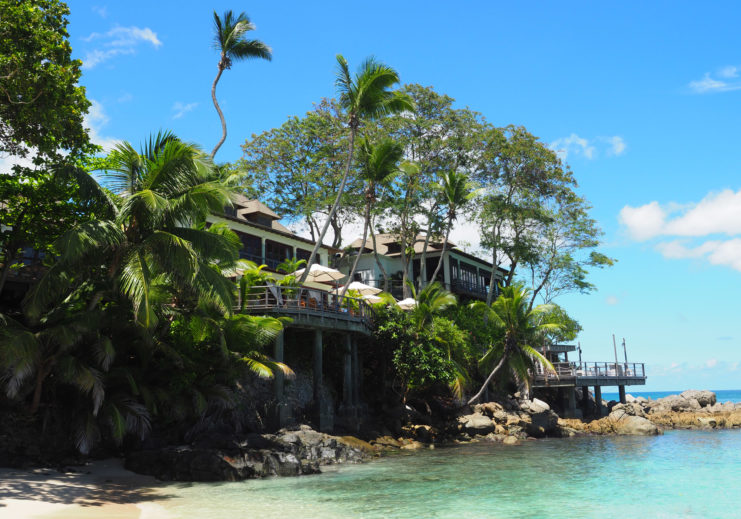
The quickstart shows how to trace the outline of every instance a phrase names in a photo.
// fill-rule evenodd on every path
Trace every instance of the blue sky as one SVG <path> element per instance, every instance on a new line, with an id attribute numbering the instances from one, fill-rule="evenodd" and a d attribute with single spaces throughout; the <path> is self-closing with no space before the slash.
<path id="1" fill-rule="evenodd" d="M 741 59 L 737 22 L 741 7 L 732 2 L 597 3 L 593 2 L 377 2 L 370 13 L 366 4 L 346 2 L 120 2 L 71 1 L 70 33 L 74 56 L 84 61 L 83 83 L 94 105 L 88 118 L 95 139 L 104 146 L 122 138 L 138 145 L 150 132 L 166 128 L 210 151 L 220 136 L 220 126 L 209 95 L 219 56 L 212 48 L 212 10 L 245 9 L 257 26 L 254 36 L 273 46 L 274 60 L 236 63 L 222 78 L 217 93 L 227 119 L 229 136 L 216 158 L 225 162 L 241 157 L 239 145 L 252 134 L 280 125 L 288 116 L 305 113 L 320 97 L 333 95 L 335 54 L 342 52 L 353 66 L 371 53 L 397 69 L 403 81 L 432 86 L 485 115 L 494 125 L 520 124 L 564 154 L 605 233 L 603 251 L 619 260 L 614 268 L 593 274 L 597 293 L 564 297 L 559 301 L 585 326 L 580 338 L 585 360 L 604 361 L 613 358 L 611 333 L 627 340 L 629 360 L 648 363 L 648 391 L 696 388 L 730 389 L 741 388 L 741 332 L 738 301 L 741 294 Z M 452 237 L 459 242 L 476 243 L 476 231 L 464 222 Z"/>

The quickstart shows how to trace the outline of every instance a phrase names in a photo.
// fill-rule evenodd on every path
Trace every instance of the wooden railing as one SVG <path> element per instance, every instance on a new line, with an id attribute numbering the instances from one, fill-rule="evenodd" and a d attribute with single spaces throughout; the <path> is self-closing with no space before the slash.
<path id="1" fill-rule="evenodd" d="M 583 362 L 579 363 L 567 362 L 558 362 L 553 364 L 556 375 L 551 372 L 544 372 L 543 368 L 540 364 L 536 364 L 535 375 L 539 378 L 565 378 L 588 377 L 613 378 L 645 378 L 645 368 L 644 363 L 626 363 L 604 362 Z"/>
<path id="2" fill-rule="evenodd" d="M 289 287 L 272 285 L 250 287 L 245 294 L 244 301 L 240 301 L 239 309 L 249 313 L 263 311 L 279 311 L 284 310 L 288 312 L 303 311 L 349 320 L 360 321 L 370 326 L 374 317 L 373 307 L 366 300 L 348 296 L 343 296 L 338 293 L 303 287 Z"/>

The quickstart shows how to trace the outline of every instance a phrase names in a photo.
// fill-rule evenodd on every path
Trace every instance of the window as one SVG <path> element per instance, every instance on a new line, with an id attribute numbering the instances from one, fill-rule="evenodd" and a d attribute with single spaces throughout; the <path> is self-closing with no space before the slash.
<path id="1" fill-rule="evenodd" d="M 293 250 L 291 246 L 270 240 L 265 240 L 265 250 L 266 254 L 265 263 L 270 269 L 275 270 L 278 265 L 287 259 L 291 259 L 293 256 Z"/>
<path id="2" fill-rule="evenodd" d="M 353 281 L 356 281 L 368 284 L 372 281 L 372 270 L 368 269 L 359 270 L 354 273 L 354 277 Z"/>
<path id="3" fill-rule="evenodd" d="M 262 242 L 260 237 L 247 234 L 241 232 L 235 231 L 238 236 L 239 236 L 242 243 L 242 247 L 239 253 L 240 259 L 245 259 L 253 261 L 259 265 L 263 263 L 262 252 Z"/>

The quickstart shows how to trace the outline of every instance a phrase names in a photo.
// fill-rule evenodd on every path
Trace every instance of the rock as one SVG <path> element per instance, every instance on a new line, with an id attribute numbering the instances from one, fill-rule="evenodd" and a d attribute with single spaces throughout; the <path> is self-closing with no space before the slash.
<path id="1" fill-rule="evenodd" d="M 515 445 L 519 443 L 519 441 L 517 437 L 513 436 L 507 436 L 503 439 L 502 443 L 506 445 Z"/>
<path id="2" fill-rule="evenodd" d="M 537 438 L 540 438 L 552 433 L 556 430 L 558 423 L 558 416 L 552 411 L 549 409 L 544 411 L 532 414 L 530 417 L 531 422 L 524 428 L 528 434 Z"/>
<path id="3" fill-rule="evenodd" d="M 494 412 L 491 418 L 497 423 L 506 423 L 509 415 L 503 410 L 499 411 Z"/>
<path id="4" fill-rule="evenodd" d="M 711 406 L 716 403 L 716 394 L 713 392 L 705 390 L 688 390 L 681 393 L 680 396 L 688 400 L 696 400 L 701 407 Z"/>
<path id="5" fill-rule="evenodd" d="M 274 435 L 251 435 L 245 438 L 236 438 L 229 442 L 221 441 L 222 447 L 214 446 L 207 447 L 191 446 L 169 447 L 133 452 L 126 455 L 125 468 L 135 472 L 154 476 L 161 480 L 178 481 L 232 481 L 270 476 L 294 476 L 318 473 L 320 465 L 348 462 L 359 462 L 370 456 L 374 449 L 370 445 L 356 438 L 348 437 L 338 438 L 303 427 L 294 431 L 282 430 Z"/>
<path id="6" fill-rule="evenodd" d="M 425 445 L 421 442 L 414 440 L 410 440 L 409 442 L 405 443 L 401 446 L 401 449 L 406 450 L 419 450 L 425 448 Z"/>
<path id="7" fill-rule="evenodd" d="M 495 414 L 504 412 L 504 409 L 502 405 L 496 402 L 488 402 L 479 405 L 480 409 L 480 414 L 484 414 L 490 418 L 494 417 Z"/>
<path id="8" fill-rule="evenodd" d="M 619 419 L 625 415 L 634 416 L 645 417 L 645 413 L 642 407 L 637 403 L 633 402 L 633 403 L 620 404 L 616 404 L 613 408 L 609 416 L 614 419 Z"/>
<path id="9" fill-rule="evenodd" d="M 626 402 L 628 403 L 632 403 L 636 402 L 637 399 L 632 395 L 630 394 L 626 394 L 625 397 Z"/>
<path id="10" fill-rule="evenodd" d="M 409 437 L 424 443 L 430 443 L 434 442 L 438 434 L 437 429 L 429 425 L 411 425 L 401 428 L 405 433 Z"/>
<path id="11" fill-rule="evenodd" d="M 717 421 L 713 418 L 697 417 L 697 421 L 701 427 L 706 428 L 716 428 L 718 424 L 717 425 Z"/>
<path id="12" fill-rule="evenodd" d="M 468 434 L 475 435 L 485 435 L 495 430 L 495 425 L 490 418 L 480 414 L 472 414 L 459 417 L 458 421 L 460 425 Z"/>
<path id="13" fill-rule="evenodd" d="M 616 433 L 620 435 L 643 435 L 648 436 L 661 434 L 660 429 L 652 422 L 645 418 L 637 416 L 625 416 L 618 420 L 614 420 L 614 428 Z"/>
<path id="14" fill-rule="evenodd" d="M 401 448 L 402 443 L 390 436 L 383 436 L 371 441 L 371 445 L 375 445 L 384 448 Z"/>

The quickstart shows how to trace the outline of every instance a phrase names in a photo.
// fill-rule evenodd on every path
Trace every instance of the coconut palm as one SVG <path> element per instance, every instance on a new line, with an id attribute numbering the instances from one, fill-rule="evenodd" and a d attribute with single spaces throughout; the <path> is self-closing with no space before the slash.
<path id="1" fill-rule="evenodd" d="M 431 279 L 436 280 L 438 274 L 443 264 L 445 256 L 448 254 L 447 250 L 447 246 L 451 230 L 456 219 L 459 208 L 463 206 L 470 201 L 474 194 L 473 185 L 469 180 L 465 173 L 450 170 L 443 175 L 441 184 L 439 188 L 447 206 L 447 221 L 446 230 L 441 255 Z"/>
<path id="2" fill-rule="evenodd" d="M 455 295 L 444 289 L 440 283 L 435 282 L 425 286 L 418 294 L 412 282 L 407 282 L 413 297 L 417 303 L 411 313 L 412 320 L 415 324 L 415 328 L 419 331 L 429 324 L 433 317 L 457 302 Z"/>
<path id="3" fill-rule="evenodd" d="M 222 129 L 222 136 L 220 140 L 211 152 L 212 159 L 227 137 L 227 129 L 224 116 L 216 98 L 216 87 L 224 70 L 230 69 L 233 61 L 255 58 L 265 59 L 269 61 L 272 59 L 272 51 L 270 47 L 258 40 L 247 39 L 246 34 L 256 28 L 245 12 L 241 12 L 236 18 L 232 10 L 227 10 L 221 18 L 214 10 L 214 25 L 215 33 L 214 46 L 220 53 L 220 58 L 218 64 L 218 71 L 212 85 L 211 93 L 213 103 L 220 118 Z"/>
<path id="4" fill-rule="evenodd" d="M 371 216 L 371 210 L 376 200 L 376 186 L 386 184 L 398 171 L 398 162 L 402 159 L 404 151 L 402 146 L 387 138 L 374 145 L 367 139 L 362 139 L 359 146 L 361 167 L 360 174 L 366 185 L 365 194 L 366 199 L 363 231 L 360 248 L 356 256 L 349 274 L 349 280 L 342 292 L 342 297 L 347 292 L 347 288 L 352 281 L 361 256 L 365 247 Z"/>
<path id="5" fill-rule="evenodd" d="M 491 366 L 497 358 L 498 360 L 480 389 L 467 403 L 472 404 L 478 400 L 495 377 L 505 367 L 511 371 L 519 381 L 529 385 L 531 371 L 535 363 L 539 363 L 546 370 L 553 371 L 553 365 L 532 346 L 540 341 L 545 333 L 560 330 L 562 325 L 542 318 L 552 311 L 552 305 L 542 305 L 529 309 L 530 291 L 519 284 L 515 284 L 501 288 L 501 295 L 489 306 L 481 302 L 474 303 L 472 306 L 485 312 L 489 322 L 501 328 L 504 333 L 502 342 L 491 346 L 479 363 L 483 366 Z"/>
<path id="6" fill-rule="evenodd" d="M 104 300 L 127 299 L 131 304 L 136 322 L 148 328 L 156 325 L 158 313 L 167 309 L 173 302 L 171 297 L 158 297 L 158 292 L 169 291 L 184 297 L 208 300 L 227 313 L 233 308 L 234 286 L 215 265 L 227 266 L 236 263 L 238 249 L 233 235 L 204 228 L 205 216 L 212 211 L 220 211 L 230 203 L 231 189 L 219 181 L 211 161 L 195 146 L 181 141 L 169 133 L 160 133 L 150 139 L 139 153 L 128 143 L 119 144 L 108 157 L 111 168 L 104 175 L 105 183 L 120 199 L 113 218 L 86 222 L 68 231 L 54 243 L 61 256 L 26 296 L 24 306 L 30 318 L 36 318 L 71 291 L 91 292 L 88 309 L 93 310 Z M 77 283 L 75 273 L 87 273 L 83 283 Z"/>
<path id="7" fill-rule="evenodd" d="M 353 162 L 356 136 L 363 120 L 375 120 L 386 115 L 414 110 L 414 105 L 410 98 L 390 89 L 399 82 L 399 76 L 395 70 L 377 61 L 372 57 L 365 60 L 354 78 L 350 74 L 347 61 L 342 55 L 337 55 L 338 69 L 336 84 L 338 90 L 340 107 L 344 110 L 350 134 L 347 157 L 343 174 L 335 199 L 321 232 L 318 237 L 307 263 L 307 267 L 299 282 L 304 283 L 335 213 L 337 212 Z"/>

